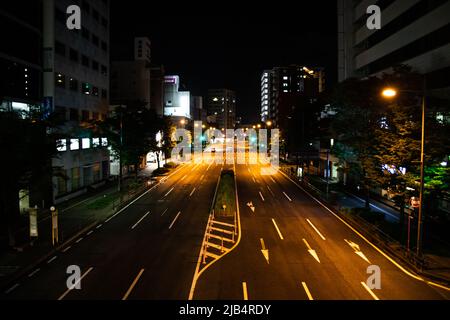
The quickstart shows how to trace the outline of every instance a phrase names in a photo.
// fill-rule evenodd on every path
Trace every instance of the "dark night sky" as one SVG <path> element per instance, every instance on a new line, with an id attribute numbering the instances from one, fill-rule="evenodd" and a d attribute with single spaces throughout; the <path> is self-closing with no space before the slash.
<path id="1" fill-rule="evenodd" d="M 241 6 L 244 1 L 236 2 L 229 1 L 225 2 L 213 1 L 192 6 L 185 4 L 198 2 L 186 1 L 182 8 L 178 2 L 171 2 L 165 5 L 155 5 L 153 1 L 132 0 L 124 1 L 113 0 L 111 17 L 112 59 L 123 58 L 132 54 L 133 36 L 148 36 L 152 42 L 152 58 L 154 63 L 164 64 L 167 74 L 179 74 L 186 89 L 197 95 L 205 95 L 208 88 L 225 87 L 236 90 L 238 99 L 237 112 L 242 115 L 244 122 L 256 121 L 259 117 L 260 95 L 260 78 L 262 70 L 279 65 L 296 64 L 304 64 L 308 66 L 322 66 L 326 68 L 328 85 L 334 82 L 336 77 L 337 49 L 336 39 L 337 33 L 336 11 L 335 0 L 299 1 L 276 1 L 276 5 L 268 5 L 258 1 L 255 8 Z"/>

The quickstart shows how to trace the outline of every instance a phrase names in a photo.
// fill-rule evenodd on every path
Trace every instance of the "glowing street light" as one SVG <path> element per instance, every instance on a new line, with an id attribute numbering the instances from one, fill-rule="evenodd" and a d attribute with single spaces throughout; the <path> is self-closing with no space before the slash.
<path id="1" fill-rule="evenodd" d="M 185 125 L 186 121 L 183 119 L 181 119 L 180 122 L 181 125 Z"/>
<path id="2" fill-rule="evenodd" d="M 266 122 L 266 125 L 269 127 L 273 126 L 272 125 L 272 120 L 271 122 L 270 120 Z"/>
<path id="3" fill-rule="evenodd" d="M 259 124 L 257 126 L 259 130 L 261 128 L 261 124 Z"/>
<path id="4" fill-rule="evenodd" d="M 397 95 L 397 91 L 395 89 L 391 88 L 385 88 L 382 92 L 382 96 L 386 98 L 392 98 L 396 96 Z"/>

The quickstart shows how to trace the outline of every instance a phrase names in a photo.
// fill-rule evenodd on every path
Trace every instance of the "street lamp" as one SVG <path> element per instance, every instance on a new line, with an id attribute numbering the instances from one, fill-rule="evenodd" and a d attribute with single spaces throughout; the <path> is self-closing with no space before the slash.
<path id="1" fill-rule="evenodd" d="M 266 122 L 267 127 L 271 127 L 272 125 L 272 120 L 271 122 L 270 120 Z"/>
<path id="2" fill-rule="evenodd" d="M 421 107 L 422 111 L 421 136 L 421 149 L 420 172 L 420 192 L 419 201 L 420 201 L 418 213 L 418 218 L 417 241 L 417 256 L 420 258 L 422 255 L 422 235 L 423 223 L 422 219 L 423 213 L 424 186 L 424 164 L 425 156 L 424 158 L 425 138 L 425 113 L 426 103 L 425 84 L 422 93 L 422 102 Z M 395 97 L 398 91 L 393 88 L 385 88 L 382 92 L 382 96 L 387 99 L 391 99 Z M 401 90 L 401 92 L 405 92 L 420 93 L 417 91 L 405 90 Z"/>

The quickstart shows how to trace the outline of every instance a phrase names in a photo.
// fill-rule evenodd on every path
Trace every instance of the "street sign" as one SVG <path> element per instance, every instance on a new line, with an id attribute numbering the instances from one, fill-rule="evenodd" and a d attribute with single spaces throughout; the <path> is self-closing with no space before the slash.
<path id="1" fill-rule="evenodd" d="M 34 237 L 37 238 L 38 236 L 38 231 L 37 212 L 37 206 L 34 207 L 36 208 L 29 208 L 29 227 L 30 237 Z"/>

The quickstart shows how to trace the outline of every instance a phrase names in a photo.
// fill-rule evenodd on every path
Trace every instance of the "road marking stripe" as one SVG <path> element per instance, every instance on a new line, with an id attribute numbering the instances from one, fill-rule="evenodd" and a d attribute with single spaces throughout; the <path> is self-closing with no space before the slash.
<path id="1" fill-rule="evenodd" d="M 203 179 L 205 175 L 203 174 L 200 179 L 200 180 L 204 180 Z"/>
<path id="2" fill-rule="evenodd" d="M 255 184 L 256 182 L 257 184 L 255 177 L 252 177 L 253 180 Z"/>
<path id="3" fill-rule="evenodd" d="M 361 281 L 362 286 L 366 289 L 373 298 L 375 300 L 380 300 L 367 285 L 366 283 L 362 282 Z"/>
<path id="4" fill-rule="evenodd" d="M 161 216 L 163 216 L 168 210 L 168 208 L 167 208 L 162 212 Z"/>
<path id="5" fill-rule="evenodd" d="M 33 272 L 28 275 L 28 277 L 32 277 L 33 276 L 42 269 L 38 268 L 37 269 L 33 271 Z"/>
<path id="6" fill-rule="evenodd" d="M 243 293 L 243 298 L 244 300 L 248 300 L 247 284 L 248 283 L 244 282 L 242 283 Z"/>
<path id="7" fill-rule="evenodd" d="M 326 239 L 315 226 L 309 219 L 306 219 L 307 221 L 316 232 L 323 240 L 327 240 Z"/>
<path id="8" fill-rule="evenodd" d="M 280 230 L 277 225 L 274 219 L 272 217 L 272 220 L 273 224 L 276 229 L 276 232 L 277 230 L 279 236 L 281 240 L 284 240 L 283 236 L 280 231 Z"/>
<path id="9" fill-rule="evenodd" d="M 77 243 L 81 242 L 83 239 L 83 237 L 79 238 L 76 242 Z"/>
<path id="10" fill-rule="evenodd" d="M 189 196 L 190 198 L 196 190 L 196 187 L 194 187 Z"/>
<path id="11" fill-rule="evenodd" d="M 383 256 L 398 268 L 404 273 L 414 279 L 445 290 L 450 292 L 450 288 L 430 281 L 427 281 L 420 277 L 410 272 L 403 267 L 387 254 L 385 253 L 379 248 L 365 237 L 358 231 L 330 209 L 318 199 L 312 195 L 297 183 L 284 173 L 281 171 L 279 172 L 305 193 L 318 203 L 340 221 L 367 243 L 370 245 Z"/>
<path id="12" fill-rule="evenodd" d="M 135 278 L 131 285 L 123 297 L 122 300 L 126 300 L 134 288 L 138 281 L 142 275 L 144 271 L 144 269 L 141 269 L 137 276 Z"/>
<path id="13" fill-rule="evenodd" d="M 183 176 L 180 180 L 180 182 L 184 180 L 187 176 L 186 174 L 185 176 Z"/>
<path id="14" fill-rule="evenodd" d="M 17 288 L 19 285 L 17 282 L 16 284 L 4 292 L 6 294 L 8 294 Z"/>
<path id="15" fill-rule="evenodd" d="M 87 233 L 87 236 L 91 235 L 91 234 L 95 231 L 91 230 Z"/>
<path id="16" fill-rule="evenodd" d="M 173 191 L 174 187 L 173 187 L 163 196 L 166 197 Z"/>
<path id="17" fill-rule="evenodd" d="M 102 227 L 103 225 L 104 224 L 100 224 L 96 226 L 96 229 L 98 229 Z"/>
<path id="18" fill-rule="evenodd" d="M 302 282 L 302 285 L 307 295 L 309 300 L 314 300 L 305 282 Z"/>
<path id="19" fill-rule="evenodd" d="M 48 259 L 47 264 L 49 264 L 54 261 L 57 257 L 58 256 L 56 256 L 52 257 L 49 261 Z"/>
<path id="20" fill-rule="evenodd" d="M 71 247 L 72 246 L 69 246 L 67 247 L 63 250 L 61 251 L 64 253 L 68 251 Z"/>
<path id="21" fill-rule="evenodd" d="M 265 200 L 261 192 L 259 192 L 259 194 L 263 202 L 265 201 Z"/>
<path id="22" fill-rule="evenodd" d="M 134 224 L 131 228 L 132 229 L 134 229 L 146 216 L 150 214 L 150 211 L 146 212 L 148 213 L 144 213 L 146 214 Z"/>
<path id="23" fill-rule="evenodd" d="M 275 196 L 269 185 L 267 185 L 267 188 L 272 195 L 274 198 Z"/>
<path id="24" fill-rule="evenodd" d="M 181 211 L 179 212 L 178 213 L 172 222 L 169 227 L 170 230 L 178 218 L 181 213 Z"/>
<path id="25" fill-rule="evenodd" d="M 90 267 L 76 282 L 61 295 L 57 300 L 61 300 L 64 299 L 65 296 L 77 286 L 79 282 L 93 270 L 93 267 Z"/>
<path id="26" fill-rule="evenodd" d="M 292 202 L 292 200 L 284 191 L 283 193 L 287 199 L 291 202 Z"/>
<path id="27" fill-rule="evenodd" d="M 276 182 L 273 178 L 272 176 L 269 176 L 273 183 L 277 183 Z"/>

